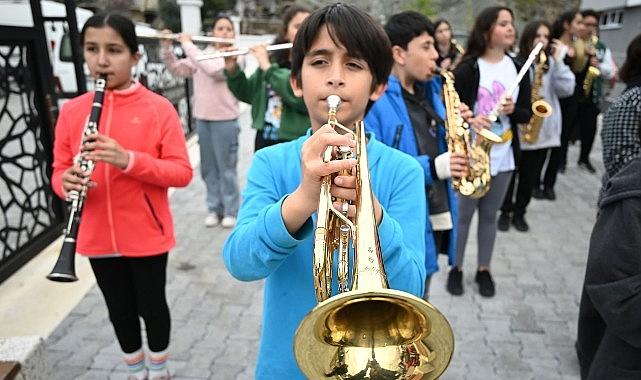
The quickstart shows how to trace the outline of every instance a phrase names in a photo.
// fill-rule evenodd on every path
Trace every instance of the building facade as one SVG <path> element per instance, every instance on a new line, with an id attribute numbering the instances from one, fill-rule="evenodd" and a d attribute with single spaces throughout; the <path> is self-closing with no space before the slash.
<path id="1" fill-rule="evenodd" d="M 611 49 L 614 59 L 619 67 L 624 61 L 627 47 L 631 40 L 641 32 L 641 0 L 582 0 L 581 9 L 593 9 L 601 14 L 600 21 L 600 39 Z"/>

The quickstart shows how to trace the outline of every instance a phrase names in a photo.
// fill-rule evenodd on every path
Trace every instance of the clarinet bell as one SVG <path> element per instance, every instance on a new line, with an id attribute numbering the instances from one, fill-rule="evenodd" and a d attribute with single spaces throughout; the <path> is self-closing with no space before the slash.
<path id="1" fill-rule="evenodd" d="M 75 273 L 75 241 L 68 241 L 65 239 L 56 263 L 53 269 L 49 275 L 47 275 L 47 279 L 58 282 L 76 282 L 78 279 Z"/>

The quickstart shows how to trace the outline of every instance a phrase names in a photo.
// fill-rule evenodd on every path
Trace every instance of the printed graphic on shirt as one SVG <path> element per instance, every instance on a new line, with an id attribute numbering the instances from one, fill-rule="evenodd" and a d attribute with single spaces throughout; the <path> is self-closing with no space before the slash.
<path id="1" fill-rule="evenodd" d="M 267 88 L 267 106 L 265 114 L 265 123 L 263 131 L 263 137 L 268 140 L 278 140 L 278 130 L 280 126 L 282 110 L 282 98 L 272 90 L 269 85 Z"/>
<path id="2" fill-rule="evenodd" d="M 503 84 L 496 80 L 491 83 L 491 90 L 480 85 L 477 94 L 477 113 L 483 115 L 488 115 L 499 101 L 506 89 Z M 499 122 L 494 122 L 491 127 L 491 131 L 500 136 L 508 126 Z"/>

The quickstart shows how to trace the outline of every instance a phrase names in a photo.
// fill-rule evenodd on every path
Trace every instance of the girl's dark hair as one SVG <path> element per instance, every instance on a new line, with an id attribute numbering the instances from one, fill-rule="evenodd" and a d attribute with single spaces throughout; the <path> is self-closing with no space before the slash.
<path id="1" fill-rule="evenodd" d="M 414 11 L 405 11 L 392 16 L 385 25 L 384 29 L 390 41 L 392 46 L 398 46 L 404 49 L 407 49 L 408 44 L 415 38 L 425 32 L 427 32 L 430 36 L 434 36 L 434 26 L 428 18 L 422 14 Z"/>
<path id="2" fill-rule="evenodd" d="M 304 57 L 323 28 L 327 27 L 331 39 L 338 45 L 344 46 L 349 55 L 362 59 L 367 63 L 373 77 L 372 90 L 378 85 L 386 83 L 392 67 L 393 61 L 390 42 L 382 27 L 368 14 L 352 5 L 337 3 L 325 7 L 314 12 L 307 18 L 297 33 L 292 50 L 291 76 L 296 80 L 298 85 L 302 87 L 301 72 Z"/>
<path id="3" fill-rule="evenodd" d="M 565 30 L 564 24 L 567 23 L 569 26 L 579 12 L 576 10 L 571 10 L 563 13 L 555 19 L 552 25 L 551 34 L 551 39 L 559 39 L 563 34 Z"/>
<path id="4" fill-rule="evenodd" d="M 436 29 L 442 24 L 447 24 L 453 34 L 452 26 L 448 20 L 441 18 L 434 22 L 434 31 L 436 34 Z"/>
<path id="5" fill-rule="evenodd" d="M 632 80 L 637 77 L 641 76 L 641 33 L 632 40 L 628 46 L 626 54 L 626 59 L 621 68 L 619 72 L 619 76 L 622 81 L 627 84 Z"/>
<path id="6" fill-rule="evenodd" d="M 135 30 L 135 25 L 129 18 L 121 13 L 114 11 L 107 11 L 103 12 L 100 12 L 94 15 L 87 20 L 84 25 L 81 32 L 81 44 L 84 45 L 85 35 L 87 29 L 91 27 L 96 28 L 110 27 L 116 31 L 120 35 L 132 54 L 136 54 L 138 51 L 138 42 Z"/>
<path id="7" fill-rule="evenodd" d="M 477 17 L 468 38 L 466 51 L 462 59 L 464 61 L 470 59 L 475 59 L 481 56 L 487 49 L 489 41 L 489 34 L 497 20 L 500 12 L 504 10 L 509 12 L 513 18 L 513 13 L 510 8 L 502 6 L 493 6 L 484 9 Z"/>
<path id="8" fill-rule="evenodd" d="M 534 48 L 533 43 L 537 35 L 538 30 L 541 26 L 545 26 L 551 33 L 550 25 L 546 21 L 542 20 L 537 20 L 529 23 L 524 27 L 521 38 L 519 42 L 519 51 L 517 56 L 517 60 L 523 64 L 527 59 L 531 50 Z"/>
<path id="9" fill-rule="evenodd" d="M 215 17 L 212 23 L 212 28 L 215 28 L 216 24 L 221 20 L 227 20 L 232 26 L 232 30 L 234 26 L 234 24 L 229 16 L 218 16 L 216 17 Z M 236 32 L 234 29 L 234 33 Z"/>
<path id="10" fill-rule="evenodd" d="M 277 36 L 275 38 L 273 44 L 279 44 L 289 42 L 291 42 L 286 40 L 286 36 L 289 24 L 296 15 L 300 13 L 311 13 L 309 9 L 303 6 L 295 4 L 293 4 L 286 7 L 283 15 L 282 24 Z M 286 48 L 281 50 L 277 50 L 272 53 L 275 62 L 281 67 L 288 67 L 290 64 L 290 51 Z"/>

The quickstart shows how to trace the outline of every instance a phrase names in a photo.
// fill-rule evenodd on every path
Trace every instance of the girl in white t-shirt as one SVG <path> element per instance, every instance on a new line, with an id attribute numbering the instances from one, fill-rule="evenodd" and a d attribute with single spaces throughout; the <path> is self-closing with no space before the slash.
<path id="1" fill-rule="evenodd" d="M 495 294 L 495 288 L 490 271 L 490 264 L 496 233 L 496 215 L 501 205 L 515 168 L 518 162 L 519 145 L 517 124 L 527 122 L 531 116 L 530 105 L 530 82 L 524 79 L 511 96 L 504 97 L 504 93 L 512 84 L 516 78 L 520 67 L 506 52 L 514 45 L 516 32 L 513 23 L 513 13 L 509 8 L 498 6 L 484 9 L 476 19 L 463 60 L 455 71 L 456 88 L 462 102 L 470 105 L 476 116 L 469 122 L 474 129 L 489 128 L 503 138 L 503 143 L 493 145 L 490 156 L 491 185 L 489 191 L 482 198 L 472 198 L 459 195 L 459 206 L 456 262 L 449 273 L 447 287 L 449 292 L 456 295 L 463 294 L 462 279 L 463 259 L 471 220 L 475 211 L 479 209 L 478 228 L 478 262 L 475 280 L 479 286 L 479 291 L 482 296 L 491 297 Z M 498 102 L 502 102 L 497 123 L 492 125 L 487 116 Z"/>

